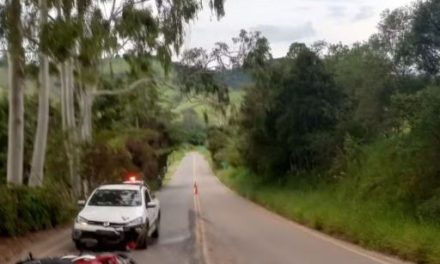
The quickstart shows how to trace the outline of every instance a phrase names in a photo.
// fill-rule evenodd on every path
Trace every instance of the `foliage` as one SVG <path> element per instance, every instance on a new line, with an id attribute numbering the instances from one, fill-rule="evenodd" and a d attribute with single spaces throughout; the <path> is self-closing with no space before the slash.
<path id="1" fill-rule="evenodd" d="M 227 146 L 229 134 L 228 136 L 227 132 L 224 128 L 218 127 L 211 127 L 208 129 L 207 138 L 207 148 L 211 154 L 215 165 L 219 168 L 221 164 L 225 159 L 225 158 L 221 156 L 221 151 Z"/>
<path id="2" fill-rule="evenodd" d="M 415 63 L 415 53 L 414 51 L 412 27 L 414 16 L 414 6 L 407 6 L 391 10 L 385 10 L 382 14 L 382 18 L 378 26 L 379 32 L 375 34 L 371 37 L 369 42 L 373 46 L 375 50 L 392 59 L 395 71 L 400 74 L 407 74 L 411 72 L 411 68 Z"/>
<path id="3" fill-rule="evenodd" d="M 438 15 L 440 11 L 440 2 L 433 0 L 428 1 L 423 1 L 419 2 L 414 11 L 414 21 L 412 27 L 414 41 L 415 51 L 417 58 L 417 63 L 420 69 L 424 71 L 430 75 L 434 76 L 439 73 L 440 68 L 438 67 L 440 56 L 439 58 L 440 41 L 439 37 L 440 31 L 440 22 L 438 19 Z"/>
<path id="4" fill-rule="evenodd" d="M 337 49 L 328 54 L 325 61 L 327 66 L 331 71 L 334 77 L 337 86 L 341 89 L 344 96 L 343 106 L 344 110 L 340 114 L 344 121 L 341 126 L 345 128 L 348 132 L 362 140 L 367 141 L 373 139 L 381 133 L 386 132 L 386 117 L 391 95 L 395 90 L 397 80 L 393 72 L 393 66 L 391 61 L 375 50 L 368 43 L 363 45 L 354 45 L 351 49 L 347 47 L 343 50 Z"/>
<path id="5" fill-rule="evenodd" d="M 414 218 L 408 217 L 386 200 L 382 200 L 374 194 L 367 194 L 369 199 L 354 199 L 350 196 L 345 196 L 340 193 L 348 193 L 353 194 L 359 190 L 358 186 L 348 184 L 337 186 L 323 184 L 316 186 L 292 177 L 289 182 L 282 185 L 269 182 L 263 182 L 245 168 L 231 168 L 219 172 L 221 181 L 242 195 L 287 218 L 329 234 L 348 240 L 374 250 L 380 250 L 420 263 L 434 264 L 440 261 L 440 230 L 438 224 L 430 222 L 421 222 Z M 388 196 L 394 196 L 391 191 Z"/>
<path id="6" fill-rule="evenodd" d="M 241 149 L 244 159 L 253 170 L 262 174 L 283 175 L 288 171 L 298 171 L 322 165 L 331 160 L 333 146 L 336 144 L 335 131 L 338 118 L 338 113 L 340 98 L 332 77 L 319 57 L 307 48 L 302 48 L 291 58 L 283 60 L 266 67 L 264 71 L 266 76 L 260 78 L 256 85 L 248 90 L 243 102 L 241 112 L 240 132 L 244 135 Z"/>
<path id="7" fill-rule="evenodd" d="M 240 110 L 225 125 L 208 130 L 207 145 L 217 169 L 222 169 L 220 179 L 245 196 L 285 216 L 323 231 L 341 236 L 368 247 L 390 252 L 421 263 L 439 263 L 440 173 L 440 88 L 438 84 L 439 41 L 438 37 L 439 1 L 419 1 L 414 5 L 384 12 L 376 33 L 367 41 L 349 46 L 319 42 L 311 46 L 294 42 L 284 58 L 271 59 L 268 41 L 258 34 L 241 33 L 237 41 L 250 49 L 243 53 L 242 65 L 255 81 L 245 90 Z"/>
<path id="8" fill-rule="evenodd" d="M 70 221 L 75 209 L 73 201 L 63 185 L 56 184 L 50 184 L 40 188 L 19 187 L 13 188 L 9 188 L 5 186 L 0 186 L 0 200 L 2 204 L 0 211 L 0 236 L 13 236 L 23 234 L 27 232 L 48 228 Z"/>
<path id="9" fill-rule="evenodd" d="M 153 7 L 137 1 L 91 1 L 87 0 L 69 1 L 23 1 L 13 0 L 0 4 L 0 44 L 8 43 L 8 52 L 15 66 L 12 77 L 18 88 L 10 87 L 11 91 L 20 91 L 18 85 L 26 80 L 28 85 L 36 88 L 38 67 L 43 68 L 42 63 L 37 64 L 38 58 L 50 60 L 55 93 L 51 94 L 50 119 L 47 146 L 47 157 L 44 167 L 44 186 L 39 189 L 22 188 L 16 189 L 5 185 L 5 175 L 8 105 L 6 97 L 1 97 L 0 106 L 0 146 L 0 199 L 8 204 L 1 213 L 0 235 L 14 235 L 50 227 L 62 222 L 62 218 L 57 215 L 63 207 L 69 208 L 68 204 L 59 203 L 59 208 L 50 202 L 70 201 L 59 196 L 63 195 L 78 194 L 80 176 L 94 186 L 107 182 L 120 180 L 121 174 L 128 170 L 139 170 L 149 182 L 159 185 L 170 147 L 176 142 L 181 126 L 175 122 L 175 114 L 171 110 L 170 103 L 160 90 L 164 86 L 173 86 L 172 80 L 168 78 L 172 55 L 178 55 L 183 44 L 185 26 L 196 19 L 203 6 L 199 0 L 184 0 L 156 1 Z M 16 140 L 9 136 L 20 157 L 22 144 L 24 151 L 24 182 L 21 178 L 21 158 L 8 159 L 17 162 L 17 184 L 26 184 L 29 176 L 32 149 L 36 124 L 47 124 L 47 113 L 37 116 L 37 101 L 32 91 L 25 95 L 25 118 L 12 124 L 25 126 L 24 144 L 20 143 L 20 134 Z M 196 140 L 200 145 L 204 140 L 204 134 L 197 134 L 202 125 L 193 113 L 184 117 L 185 132 L 197 135 Z M 208 0 L 208 6 L 219 19 L 224 15 L 224 0 Z M 115 74 L 112 67 L 113 58 L 122 56 L 127 69 Z M 120 87 L 148 79 L 139 89 L 120 89 Z M 227 100 L 227 89 L 212 92 L 207 88 L 196 92 L 218 93 L 223 100 Z M 51 201 L 43 193 L 52 194 L 56 187 L 60 189 Z M 42 93 L 40 102 L 49 102 L 49 96 Z M 99 67 L 109 61 L 110 65 L 108 72 Z M 95 128 L 94 141 L 91 141 L 91 122 Z M 34 157 L 43 157 L 45 140 L 41 153 L 35 152 Z M 3 53 L 0 60 L 3 71 L 6 62 Z M 128 93 L 121 97 L 99 96 L 118 94 Z M 50 13 L 47 23 L 44 13 Z M 26 53 L 26 66 L 23 60 Z"/>
<path id="10" fill-rule="evenodd" d="M 81 173 L 91 188 L 101 184 L 121 181 L 121 177 L 126 173 L 135 171 L 141 173 L 146 181 L 151 185 L 157 186 L 161 182 L 166 164 L 170 146 L 165 136 L 157 131 L 149 129 L 132 129 L 123 131 L 102 131 L 96 136 L 96 140 L 91 144 L 84 146 L 82 161 L 82 169 Z"/>
<path id="11" fill-rule="evenodd" d="M 182 111 L 181 131 L 183 134 L 181 139 L 183 142 L 187 142 L 191 144 L 198 145 L 203 144 L 206 138 L 205 125 L 197 113 L 191 107 L 190 109 L 186 109 Z"/>

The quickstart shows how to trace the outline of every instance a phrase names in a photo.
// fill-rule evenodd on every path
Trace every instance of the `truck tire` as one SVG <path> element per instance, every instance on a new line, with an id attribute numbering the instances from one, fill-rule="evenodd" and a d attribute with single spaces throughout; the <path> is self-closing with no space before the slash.
<path id="1" fill-rule="evenodd" d="M 143 233 L 144 234 L 140 234 L 137 241 L 137 248 L 140 249 L 146 249 L 148 248 L 149 236 L 148 237 L 149 229 L 149 224 L 147 224 Z"/>
<path id="2" fill-rule="evenodd" d="M 160 234 L 160 211 L 158 217 L 155 230 L 153 234 L 152 233 L 152 237 L 156 239 L 159 238 Z"/>

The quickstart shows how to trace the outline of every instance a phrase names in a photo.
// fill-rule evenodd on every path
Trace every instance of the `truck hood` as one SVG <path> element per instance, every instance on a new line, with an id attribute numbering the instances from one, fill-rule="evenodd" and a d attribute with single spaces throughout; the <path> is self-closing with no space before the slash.
<path id="1" fill-rule="evenodd" d="M 134 207 L 118 207 L 96 206 L 86 206 L 79 214 L 79 216 L 91 221 L 107 222 L 123 224 L 142 216 L 142 206 Z"/>

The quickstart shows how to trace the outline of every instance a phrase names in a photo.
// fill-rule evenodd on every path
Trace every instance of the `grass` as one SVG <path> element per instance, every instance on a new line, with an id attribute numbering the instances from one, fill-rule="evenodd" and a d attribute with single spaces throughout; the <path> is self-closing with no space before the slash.
<path id="1" fill-rule="evenodd" d="M 163 182 L 164 185 L 168 183 L 171 179 L 175 172 L 181 161 L 185 155 L 191 148 L 191 147 L 187 145 L 183 145 L 175 149 L 168 157 L 167 168 L 167 169 Z"/>
<path id="2" fill-rule="evenodd" d="M 313 228 L 358 244 L 367 248 L 393 254 L 418 263 L 440 264 L 440 225 L 433 223 L 420 221 L 408 216 L 400 210 L 375 201 L 343 198 L 335 187 L 312 187 L 293 182 L 283 186 L 258 182 L 245 168 L 229 168 L 217 173 L 222 182 L 245 197 L 287 218 Z"/>

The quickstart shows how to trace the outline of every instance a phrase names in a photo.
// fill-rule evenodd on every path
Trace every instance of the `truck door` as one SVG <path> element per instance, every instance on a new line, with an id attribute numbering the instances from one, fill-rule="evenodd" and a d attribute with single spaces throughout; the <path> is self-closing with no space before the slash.
<path id="1" fill-rule="evenodd" d="M 148 190 L 146 188 L 144 192 L 145 194 L 145 204 L 147 212 L 147 216 L 149 220 L 150 226 L 151 228 L 151 225 L 155 225 L 156 224 L 157 214 L 158 209 L 156 203 L 155 205 L 153 200 L 152 202 L 151 196 Z M 153 204 L 154 206 L 154 207 L 152 206 Z"/>

